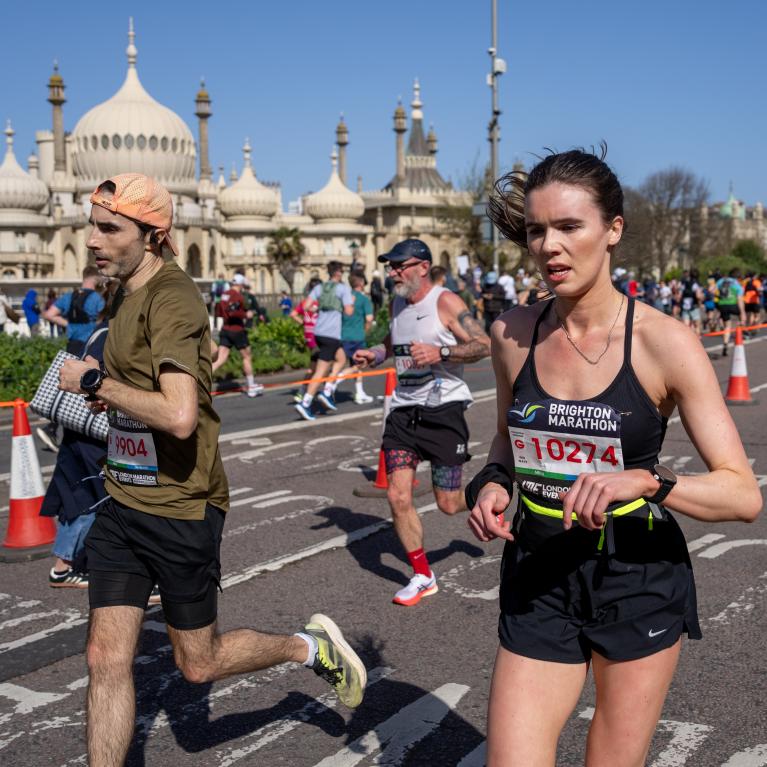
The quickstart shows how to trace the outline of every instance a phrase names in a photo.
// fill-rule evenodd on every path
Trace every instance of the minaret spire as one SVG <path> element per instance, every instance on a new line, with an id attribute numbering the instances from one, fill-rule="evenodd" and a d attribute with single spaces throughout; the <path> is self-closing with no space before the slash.
<path id="1" fill-rule="evenodd" d="M 404 183 L 405 177 L 404 135 L 407 129 L 407 119 L 405 111 L 402 105 L 402 101 L 400 96 L 394 115 L 394 129 L 396 136 L 396 140 L 395 144 L 396 150 L 396 176 L 398 184 Z"/>
<path id="2" fill-rule="evenodd" d="M 339 176 L 341 181 L 346 185 L 346 147 L 349 143 L 348 134 L 348 129 L 345 123 L 343 113 L 341 113 L 339 123 L 336 129 L 336 142 L 338 147 L 339 167 Z"/>
<path id="3" fill-rule="evenodd" d="M 15 131 L 13 130 L 10 118 L 7 119 L 6 128 L 4 132 L 6 136 L 6 153 L 13 155 L 13 147 Z"/>
<path id="4" fill-rule="evenodd" d="M 417 76 L 414 81 L 413 92 L 414 92 L 413 99 L 411 103 L 412 110 L 411 117 L 414 120 L 422 120 L 423 114 L 421 109 L 423 104 L 420 98 L 420 85 Z"/>
<path id="5" fill-rule="evenodd" d="M 210 97 L 205 86 L 205 79 L 201 77 L 200 89 L 196 96 L 195 105 L 196 109 L 195 114 L 198 118 L 200 176 L 200 180 L 212 180 L 212 169 L 209 162 L 208 120 L 212 114 Z"/>
<path id="6" fill-rule="evenodd" d="M 66 173 L 65 139 L 63 121 L 63 105 L 66 101 L 64 94 L 65 87 L 63 79 L 59 72 L 58 63 L 55 59 L 53 65 L 53 72 L 48 82 L 49 93 L 48 100 L 52 107 L 52 117 L 54 140 L 54 172 Z"/>
<path id="7" fill-rule="evenodd" d="M 133 17 L 129 17 L 129 28 L 128 37 L 129 43 L 126 52 L 128 60 L 129 68 L 135 68 L 137 57 L 137 49 L 135 45 L 135 34 L 134 30 Z"/>

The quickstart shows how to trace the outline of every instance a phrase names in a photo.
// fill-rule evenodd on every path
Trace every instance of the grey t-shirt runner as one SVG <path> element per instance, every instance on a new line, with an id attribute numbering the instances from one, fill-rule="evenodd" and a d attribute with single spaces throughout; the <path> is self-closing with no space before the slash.
<path id="1" fill-rule="evenodd" d="M 329 310 L 320 310 L 314 332 L 315 336 L 321 336 L 340 340 L 342 328 L 342 315 L 341 311 Z M 335 294 L 340 300 L 343 306 L 348 306 L 353 305 L 354 301 L 353 295 L 351 289 L 347 284 L 341 283 L 337 283 L 335 290 Z M 322 291 L 322 285 L 317 285 L 309 295 L 311 299 L 319 302 Z"/>

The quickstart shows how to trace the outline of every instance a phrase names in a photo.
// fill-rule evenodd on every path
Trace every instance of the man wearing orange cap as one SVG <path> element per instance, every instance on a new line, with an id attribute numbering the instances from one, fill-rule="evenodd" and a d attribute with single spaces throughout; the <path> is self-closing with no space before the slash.
<path id="1" fill-rule="evenodd" d="M 123 764 L 134 731 L 135 705 L 132 666 L 147 600 L 154 583 L 158 583 L 175 660 L 188 681 L 202 683 L 291 661 L 305 664 L 333 685 L 342 702 L 353 708 L 361 702 L 366 681 L 365 668 L 331 619 L 317 613 L 296 636 L 277 636 L 244 629 L 221 634 L 216 631 L 217 587 L 220 580 L 219 551 L 229 492 L 218 447 L 219 419 L 212 405 L 211 341 L 207 309 L 193 281 L 170 259 L 164 259 L 163 249 L 177 254 L 170 233 L 173 209 L 169 192 L 153 179 L 139 174 L 121 174 L 102 183 L 91 196 L 91 231 L 87 244 L 102 275 L 119 278 L 126 296 L 117 315 L 112 321 L 101 368 L 93 359 L 66 362 L 61 371 L 61 389 L 88 395 L 95 410 L 107 410 L 110 424 L 105 485 L 110 497 L 100 508 L 88 538 L 90 622 L 87 652 L 90 677 L 88 692 L 88 750 L 90 767 Z"/>

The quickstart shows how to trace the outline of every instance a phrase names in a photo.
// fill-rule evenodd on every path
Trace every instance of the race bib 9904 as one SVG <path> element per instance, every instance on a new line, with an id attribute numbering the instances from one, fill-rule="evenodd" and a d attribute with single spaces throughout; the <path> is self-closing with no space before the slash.
<path id="1" fill-rule="evenodd" d="M 157 454 L 152 433 L 148 426 L 113 408 L 108 414 L 109 424 L 107 459 L 107 465 L 110 475 L 121 484 L 129 485 L 152 486 L 158 485 L 158 465 Z"/>
<path id="2" fill-rule="evenodd" d="M 624 469 L 621 441 L 621 415 L 610 406 L 595 402 L 573 402 L 554 400 L 544 400 L 511 408 L 507 414 L 508 429 L 514 456 L 515 470 L 522 489 L 545 498 L 558 499 L 561 492 L 565 492 L 583 472 L 616 472 Z"/>

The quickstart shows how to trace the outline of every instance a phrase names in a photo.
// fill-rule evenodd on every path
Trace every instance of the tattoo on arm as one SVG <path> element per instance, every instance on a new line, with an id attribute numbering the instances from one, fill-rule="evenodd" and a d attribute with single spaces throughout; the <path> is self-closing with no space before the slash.
<path id="1" fill-rule="evenodd" d="M 478 361 L 488 356 L 490 352 L 490 340 L 484 331 L 481 324 L 475 319 L 469 311 L 464 311 L 458 317 L 458 323 L 468 336 L 470 340 L 462 342 L 450 348 L 450 359 L 452 360 L 470 363 Z"/>

